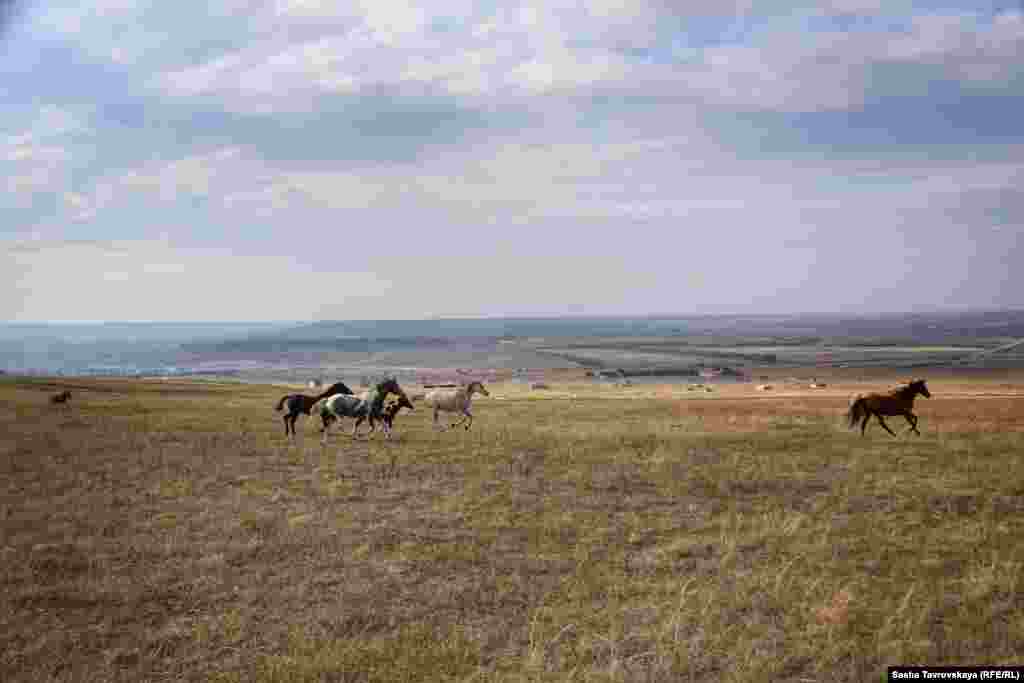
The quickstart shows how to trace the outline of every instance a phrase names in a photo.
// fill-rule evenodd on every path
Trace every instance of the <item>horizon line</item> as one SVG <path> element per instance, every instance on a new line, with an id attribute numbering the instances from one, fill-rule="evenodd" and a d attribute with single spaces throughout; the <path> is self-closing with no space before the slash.
<path id="1" fill-rule="evenodd" d="M 723 313 L 671 312 L 616 314 L 597 314 L 575 313 L 556 314 L 468 315 L 436 316 L 417 318 L 337 318 L 303 319 L 223 320 L 12 320 L 0 321 L 4 326 L 61 325 L 290 325 L 303 325 L 323 323 L 382 322 L 411 322 L 507 320 L 511 321 L 532 320 L 601 320 L 618 319 L 673 320 L 721 318 L 825 317 L 854 318 L 877 316 L 889 317 L 903 315 L 912 316 L 941 314 L 1024 313 L 1024 307 L 980 307 L 957 307 L 908 310 L 849 312 L 831 311 L 812 311 L 745 313 Z"/>

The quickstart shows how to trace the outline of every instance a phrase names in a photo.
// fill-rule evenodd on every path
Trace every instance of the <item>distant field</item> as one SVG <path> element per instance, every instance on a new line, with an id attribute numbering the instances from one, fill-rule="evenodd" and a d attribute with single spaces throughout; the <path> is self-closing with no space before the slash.
<path id="1" fill-rule="evenodd" d="M 325 681 L 841 681 L 878 681 L 887 664 L 1020 664 L 1024 656 L 1024 376 L 1018 372 L 926 373 L 934 398 L 916 402 L 923 437 L 890 437 L 874 424 L 863 439 L 841 420 L 852 394 L 907 380 L 906 373 L 876 368 L 821 371 L 825 389 L 809 390 L 804 374 L 766 368 L 771 392 L 751 384 L 719 385 L 710 394 L 668 384 L 616 387 L 564 381 L 571 373 L 553 374 L 550 391 L 512 383 L 491 385 L 492 398 L 477 399 L 473 431 L 433 432 L 426 409 L 398 416 L 395 441 L 358 441 L 337 430 L 324 449 L 309 418 L 300 419 L 298 443 L 287 442 L 275 404 L 283 387 L 208 382 L 0 378 L 0 680 L 7 682 L 134 681 L 302 682 Z M 48 395 L 69 386 L 74 394 L 68 406 L 49 406 Z"/>
<path id="2" fill-rule="evenodd" d="M 819 337 L 766 339 L 752 338 L 642 338 L 634 339 L 598 338 L 570 341 L 550 340 L 535 346 L 537 352 L 550 354 L 569 363 L 596 368 L 624 368 L 627 372 L 649 368 L 677 367 L 682 372 L 685 368 L 701 365 L 723 365 L 738 368 L 769 365 L 823 368 L 851 365 L 857 366 L 878 365 L 889 367 L 939 366 L 954 364 L 1006 342 L 1002 339 L 974 340 L 972 344 L 935 344 L 907 342 L 902 344 L 876 339 L 845 339 L 826 344 Z M 1015 363 L 1024 368 L 1024 356 Z"/>

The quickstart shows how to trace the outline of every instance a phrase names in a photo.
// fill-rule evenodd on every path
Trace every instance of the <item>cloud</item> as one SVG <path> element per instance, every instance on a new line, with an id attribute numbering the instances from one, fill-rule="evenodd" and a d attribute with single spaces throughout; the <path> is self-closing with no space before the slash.
<path id="1" fill-rule="evenodd" d="M 182 97 L 217 96 L 238 111 L 301 111 L 323 96 L 369 93 L 383 87 L 401 94 L 432 93 L 467 98 L 515 98 L 548 93 L 642 95 L 664 99 L 685 99 L 741 108 L 798 111 L 856 108 L 872 95 L 874 71 L 896 63 L 938 68 L 936 76 L 970 86 L 1012 81 L 1021 75 L 1019 60 L 1024 34 L 1020 11 L 1006 11 L 992 15 L 952 11 L 911 16 L 908 22 L 879 22 L 861 30 L 827 27 L 807 32 L 796 19 L 778 31 L 752 35 L 745 42 L 716 42 L 710 38 L 752 10 L 743 4 L 716 13 L 696 7 L 681 12 L 656 2 L 627 7 L 554 3 L 499 6 L 491 13 L 467 11 L 464 19 L 425 15 L 421 8 L 396 2 L 357 6 L 342 14 L 316 3 L 291 3 L 278 10 L 283 21 L 326 20 L 322 35 L 298 42 L 258 41 L 204 62 L 159 74 L 151 84 L 165 94 Z M 840 3 L 824 11 L 805 7 L 803 17 L 863 14 L 880 11 L 875 3 Z M 715 14 L 724 25 L 706 23 Z"/>
<path id="2" fill-rule="evenodd" d="M 7 206 L 24 207 L 32 206 L 40 193 L 56 191 L 68 177 L 68 167 L 73 161 L 73 152 L 82 148 L 82 139 L 90 134 L 90 129 L 84 118 L 69 110 L 53 106 L 45 106 L 38 110 L 23 112 L 18 123 L 7 128 L 0 144 L 0 166 L 5 172 Z"/>
<path id="3" fill-rule="evenodd" d="M 297 319 L 321 317 L 321 303 L 317 297 L 295 296 L 294 282 L 302 282 L 304 291 L 333 293 L 326 301 L 349 301 L 333 310 L 366 318 L 367 304 L 388 293 L 391 283 L 370 272 L 312 272 L 285 256 L 241 255 L 225 249 L 177 248 L 159 241 L 64 242 L 45 240 L 7 245 L 0 253 L 3 272 L 15 274 L 15 281 L 8 284 L 9 293 L 0 298 L 0 316 L 9 320 L 80 320 L 82 311 L 95 311 L 97 300 L 102 302 L 103 319 L 145 320 L 266 319 L 270 310 Z M 58 288 L 47 284 L 55 278 L 64 284 Z"/>
<path id="4" fill-rule="evenodd" d="M 76 221 L 90 221 L 107 210 L 140 200 L 163 204 L 208 197 L 213 193 L 220 197 L 229 192 L 240 183 L 258 181 L 265 168 L 258 171 L 255 163 L 242 161 L 239 148 L 226 147 L 166 162 L 146 163 L 136 168 L 118 171 L 96 180 L 86 192 L 67 192 L 63 197 L 65 208 Z"/>
<path id="5" fill-rule="evenodd" d="M 46 244 L 6 251 L 26 306 L 59 313 L 57 287 L 35 272 L 80 272 L 94 297 L 80 306 L 139 314 L 128 287 L 173 303 L 183 278 L 264 297 L 263 317 L 420 315 L 416 312 L 560 311 L 563 297 L 593 310 L 815 308 L 866 304 L 897 308 L 946 293 L 995 301 L 1016 277 L 1002 259 L 1024 209 L 1014 189 L 1022 179 L 1021 13 L 854 0 L 830 3 L 610 3 L 468 3 L 429 7 L 420 3 L 281 0 L 196 7 L 147 2 L 40 6 L 31 12 L 28 35 L 12 41 L 7 94 L 1 153 L 11 218 L 2 239 L 31 234 Z M 234 308 L 230 297 L 200 295 L 186 286 L 192 305 L 210 319 Z M 297 305 L 264 283 L 272 272 L 282 272 L 305 292 Z M 380 272 L 391 289 L 356 280 L 330 279 L 333 271 Z M 877 291 L 861 291 L 863 268 L 879 273 Z M 133 259 L 85 242 L 126 245 Z M 984 277 L 972 274 L 964 255 L 983 263 Z M 163 318 L 181 314 L 185 304 L 172 303 Z"/>

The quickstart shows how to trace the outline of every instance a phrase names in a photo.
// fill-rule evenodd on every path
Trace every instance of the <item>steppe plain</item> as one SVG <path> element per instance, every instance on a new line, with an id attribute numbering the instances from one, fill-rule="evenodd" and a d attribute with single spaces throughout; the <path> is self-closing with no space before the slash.
<path id="1" fill-rule="evenodd" d="M 338 430 L 323 447 L 312 419 L 300 419 L 298 440 L 288 441 L 274 403 L 291 388 L 278 385 L 164 380 L 0 377 L 0 679 L 7 681 L 782 681 L 878 681 L 893 664 L 1022 664 L 1024 658 L 1024 372 L 1010 368 L 874 368 L 756 368 L 756 381 L 692 391 L 683 383 L 622 386 L 586 381 L 579 370 L 551 373 L 545 391 L 510 381 L 490 385 L 491 398 L 476 398 L 473 430 L 433 431 L 426 408 L 398 415 L 395 439 L 354 440 Z M 843 421 L 852 394 L 887 388 L 918 375 L 927 378 L 934 398 L 916 400 L 922 436 L 907 435 L 899 419 L 889 419 L 898 439 L 872 424 L 864 438 Z M 48 395 L 67 387 L 75 394 L 67 406 L 49 405 Z"/>

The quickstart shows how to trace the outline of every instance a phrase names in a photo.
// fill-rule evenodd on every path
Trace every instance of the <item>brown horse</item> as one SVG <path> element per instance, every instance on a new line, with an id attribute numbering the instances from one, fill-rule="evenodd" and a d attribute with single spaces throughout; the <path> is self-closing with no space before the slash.
<path id="1" fill-rule="evenodd" d="M 394 419 L 398 412 L 404 408 L 408 408 L 410 410 L 414 410 L 414 406 L 408 397 L 404 395 L 400 395 L 397 401 L 386 405 L 383 411 L 382 416 L 386 438 L 390 439 L 391 434 L 393 427 Z"/>
<path id="2" fill-rule="evenodd" d="M 904 386 L 886 393 L 871 393 L 858 396 L 851 405 L 848 414 L 849 428 L 854 428 L 859 421 L 861 425 L 861 432 L 863 437 L 869 418 L 874 415 L 883 428 L 895 437 L 896 435 L 883 420 L 883 416 L 904 416 L 910 425 L 910 430 L 920 435 L 917 428 L 918 418 L 912 412 L 914 398 L 919 394 L 930 399 L 931 395 L 923 379 L 918 379 Z"/>
<path id="3" fill-rule="evenodd" d="M 288 412 L 283 417 L 286 435 L 295 435 L 295 423 L 300 414 L 310 415 L 310 411 L 316 403 L 325 398 L 338 394 L 352 394 L 351 389 L 341 381 L 332 385 L 319 395 L 314 397 L 298 394 L 285 395 L 279 401 L 275 410 L 280 412 L 287 403 Z"/>
<path id="4" fill-rule="evenodd" d="M 64 391 L 53 395 L 51 395 L 49 400 L 51 404 L 61 404 L 66 403 L 71 399 L 71 393 L 68 389 Z"/>

